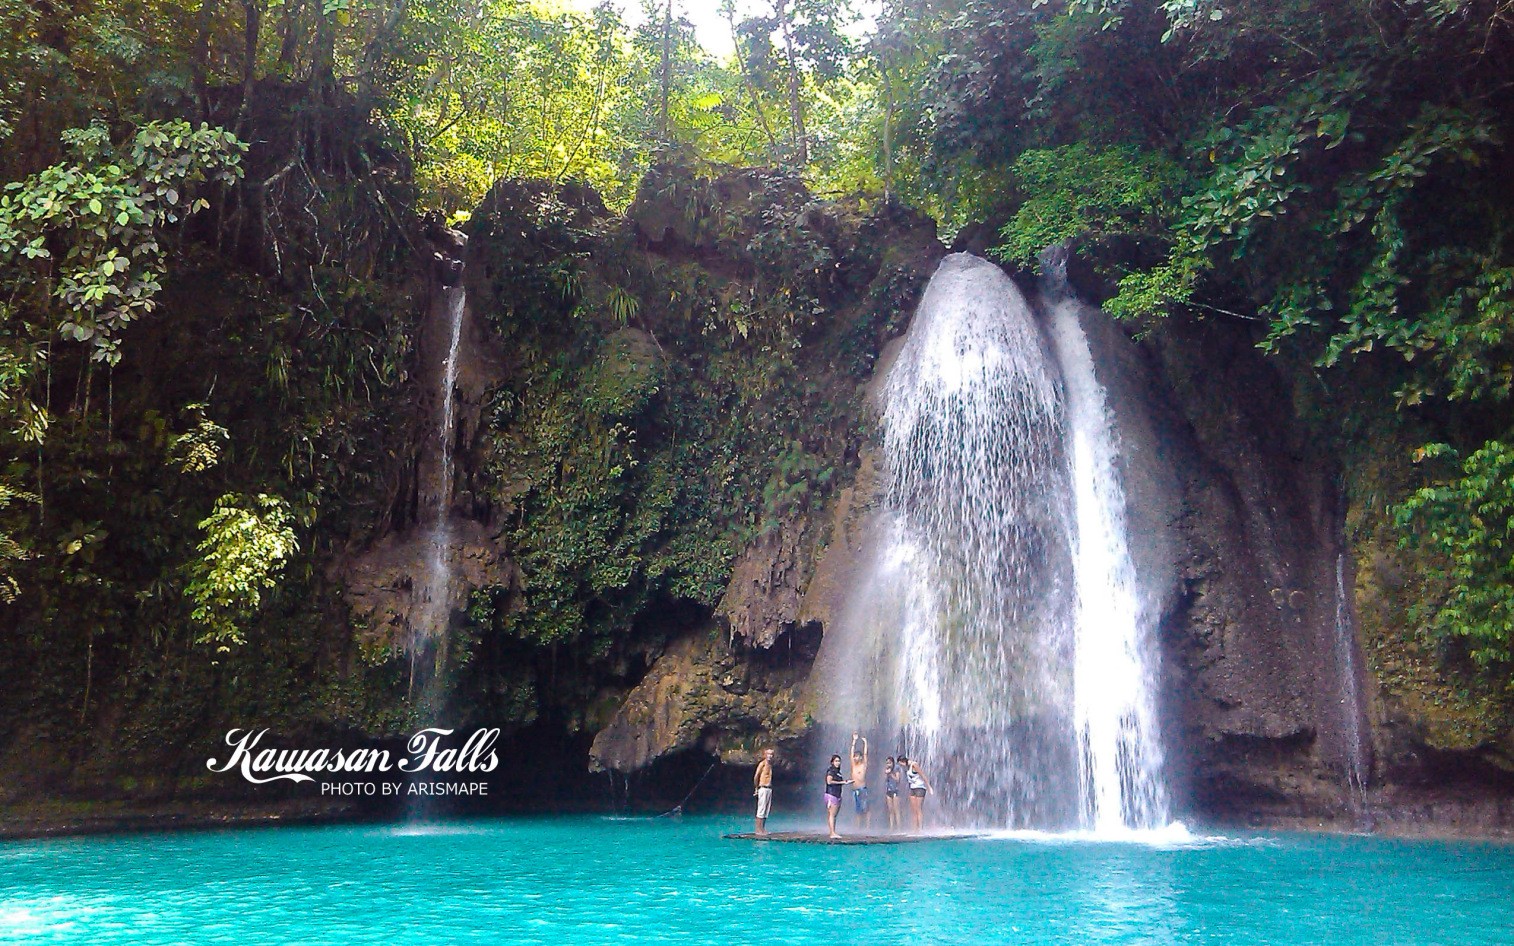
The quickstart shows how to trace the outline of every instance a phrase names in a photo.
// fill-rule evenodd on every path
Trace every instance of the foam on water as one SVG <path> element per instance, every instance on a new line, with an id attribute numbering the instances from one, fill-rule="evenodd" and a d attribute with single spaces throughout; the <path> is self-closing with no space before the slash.
<path id="1" fill-rule="evenodd" d="M 407 822 L 384 829 L 383 834 L 399 837 L 427 837 L 463 835 L 475 833 L 480 830 L 477 826 L 464 822 L 430 821 L 407 821 Z"/>
<path id="2" fill-rule="evenodd" d="M 980 839 L 999 841 L 1003 840 L 1055 844 L 1131 844 L 1160 849 L 1168 849 L 1252 844 L 1257 839 L 1195 833 L 1180 821 L 1172 821 L 1160 827 L 1146 829 L 1138 828 L 1103 828 L 1091 830 L 1045 831 L 1030 829 L 1015 829 L 985 832 Z"/>

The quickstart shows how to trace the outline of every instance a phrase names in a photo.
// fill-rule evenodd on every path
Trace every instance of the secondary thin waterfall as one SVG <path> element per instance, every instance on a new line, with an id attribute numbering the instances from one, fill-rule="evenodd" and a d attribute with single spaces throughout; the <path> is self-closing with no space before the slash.
<path id="1" fill-rule="evenodd" d="M 1346 782 L 1349 793 L 1349 803 L 1356 818 L 1367 820 L 1367 787 L 1371 767 L 1362 723 L 1364 716 L 1356 657 L 1356 635 L 1351 613 L 1347 575 L 1347 554 L 1343 551 L 1337 555 L 1336 571 L 1334 641 L 1340 692 L 1339 704 L 1342 715 Z"/>
<path id="2" fill-rule="evenodd" d="M 837 632 L 836 681 L 823 711 L 829 726 L 864 728 L 893 739 L 930 774 L 948 821 L 962 825 L 1106 830 L 1160 826 L 1169 818 L 1152 700 L 1153 669 L 1147 656 L 1150 620 L 1128 552 L 1114 429 L 1072 301 L 1053 305 L 1047 332 L 1038 325 L 1030 304 L 1004 272 L 984 260 L 958 253 L 945 259 L 931 281 L 883 387 L 882 438 L 889 483 L 872 559 Z"/>
<path id="3" fill-rule="evenodd" d="M 445 662 L 447 625 L 450 615 L 453 564 L 451 558 L 453 544 L 451 510 L 455 474 L 454 455 L 458 361 L 466 303 L 466 292 L 460 285 L 443 289 L 448 331 L 448 344 L 437 382 L 438 422 L 436 431 L 437 455 L 430 492 L 433 502 L 426 540 L 427 549 L 426 568 L 416 595 L 420 606 L 416 609 L 409 650 L 411 656 L 410 685 L 413 693 L 417 673 L 416 666 L 417 655 L 433 643 L 437 672 Z"/>

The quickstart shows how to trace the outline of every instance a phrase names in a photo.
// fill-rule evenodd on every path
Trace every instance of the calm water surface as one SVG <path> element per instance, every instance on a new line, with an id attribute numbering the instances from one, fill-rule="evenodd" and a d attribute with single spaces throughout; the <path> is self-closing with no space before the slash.
<path id="1" fill-rule="evenodd" d="M 1199 838 L 1179 843 L 1103 843 L 1026 836 L 864 847 L 750 843 L 720 839 L 721 832 L 751 829 L 749 820 L 689 817 L 680 821 L 565 817 L 457 822 L 423 828 L 381 827 L 291 828 L 0 843 L 0 942 L 81 943 L 523 944 L 734 943 L 815 945 L 818 937 L 839 942 L 1081 944 L 1514 944 L 1514 847 L 1306 836 Z"/>

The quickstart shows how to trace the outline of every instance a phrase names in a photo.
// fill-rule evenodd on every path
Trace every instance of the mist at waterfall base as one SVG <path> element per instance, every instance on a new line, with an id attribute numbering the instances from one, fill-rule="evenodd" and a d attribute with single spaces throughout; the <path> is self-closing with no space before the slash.
<path id="1" fill-rule="evenodd" d="M 839 625 L 828 633 L 821 729 L 825 752 L 844 752 L 853 728 L 871 735 L 871 763 L 902 752 L 923 766 L 935 788 L 935 824 L 1113 832 L 1158 829 L 1170 821 L 1155 707 L 1154 613 L 1132 564 L 1125 529 L 1125 500 L 1118 473 L 1118 439 L 1080 322 L 1080 306 L 1054 278 L 1042 302 L 1043 321 L 1012 280 L 988 261 L 958 253 L 945 259 L 928 286 L 882 388 L 880 414 L 888 488 L 867 555 L 868 563 Z"/>
<path id="2" fill-rule="evenodd" d="M 1285 946 L 1407 944 L 1505 945 L 1514 926 L 1514 849 L 1506 845 L 1399 841 L 1364 837 L 1284 835 L 1203 839 L 1178 845 L 1069 841 L 1057 836 L 864 847 L 724 841 L 720 833 L 751 826 L 746 818 L 620 819 L 577 817 L 465 821 L 429 826 L 331 826 L 0 842 L 0 943 L 129 945 L 295 943 L 311 946 L 378 944 L 705 944 L 744 941 L 782 946 L 820 941 L 1009 944 L 1220 944 Z M 774 828 L 790 827 L 780 811 Z"/>

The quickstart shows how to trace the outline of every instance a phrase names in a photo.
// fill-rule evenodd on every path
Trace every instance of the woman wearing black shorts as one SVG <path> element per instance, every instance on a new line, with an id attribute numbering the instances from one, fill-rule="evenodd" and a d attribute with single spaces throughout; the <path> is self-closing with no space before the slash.
<path id="1" fill-rule="evenodd" d="M 897 767 L 893 757 L 887 757 L 884 772 L 885 784 L 885 799 L 888 827 L 890 831 L 898 831 L 900 824 L 898 797 L 901 785 L 900 780 L 903 767 Z"/>
<path id="2" fill-rule="evenodd" d="M 933 793 L 933 789 L 920 767 L 905 756 L 901 756 L 898 761 L 904 766 L 910 795 L 910 804 L 915 832 L 923 831 L 923 803 L 927 793 Z"/>

